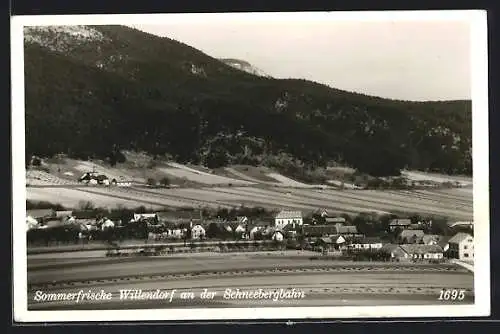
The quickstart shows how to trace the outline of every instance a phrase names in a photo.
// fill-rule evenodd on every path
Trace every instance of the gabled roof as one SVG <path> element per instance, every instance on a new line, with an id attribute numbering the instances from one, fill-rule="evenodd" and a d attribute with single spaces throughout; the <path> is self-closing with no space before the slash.
<path id="1" fill-rule="evenodd" d="M 433 234 L 425 234 L 422 238 L 422 239 L 424 243 L 428 243 L 432 241 L 439 242 L 443 237 L 444 236 Z"/>
<path id="2" fill-rule="evenodd" d="M 443 253 L 443 249 L 438 245 L 434 245 L 414 244 L 402 244 L 404 245 L 400 245 L 400 246 L 403 250 L 409 254 L 417 254 L 436 253 Z"/>
<path id="3" fill-rule="evenodd" d="M 51 217 L 55 215 L 55 211 L 52 209 L 35 209 L 31 210 L 27 210 L 26 215 L 36 219 Z"/>
<path id="4" fill-rule="evenodd" d="M 72 216 L 73 211 L 56 211 L 55 215 L 57 216 L 55 217 L 67 217 Z"/>
<path id="5" fill-rule="evenodd" d="M 277 219 L 295 219 L 302 218 L 302 212 L 300 211 L 290 211 L 282 210 L 274 217 Z"/>
<path id="6" fill-rule="evenodd" d="M 347 220 L 343 217 L 326 217 L 325 220 L 326 223 L 345 223 L 346 221 Z"/>
<path id="7" fill-rule="evenodd" d="M 411 220 L 409 219 L 395 219 L 391 220 L 389 225 L 392 226 L 407 226 L 411 225 Z"/>
<path id="8" fill-rule="evenodd" d="M 335 225 L 338 234 L 355 234 L 358 232 L 356 226 L 352 225 L 337 225 L 336 227 Z"/>
<path id="9" fill-rule="evenodd" d="M 450 239 L 451 239 L 451 236 L 441 236 L 443 237 L 439 240 L 437 244 L 443 248 L 448 244 Z"/>
<path id="10" fill-rule="evenodd" d="M 375 244 L 382 243 L 382 241 L 380 238 L 376 237 L 364 237 L 360 238 L 353 238 L 353 240 L 351 242 L 354 244 Z"/>
<path id="11" fill-rule="evenodd" d="M 337 227 L 334 225 L 305 225 L 303 228 L 304 234 L 315 235 L 317 235 L 338 234 L 337 231 Z"/>
<path id="12" fill-rule="evenodd" d="M 327 244 L 331 244 L 335 242 L 331 239 L 333 238 L 327 237 L 323 237 L 318 240 L 321 241 Z"/>
<path id="13" fill-rule="evenodd" d="M 473 237 L 472 235 L 466 233 L 460 232 L 456 234 L 451 238 L 449 239 L 448 243 L 459 243 L 465 240 L 465 239 Z"/>
<path id="14" fill-rule="evenodd" d="M 418 237 L 420 238 L 424 236 L 424 231 L 422 230 L 402 230 L 399 236 L 401 238 L 410 238 L 414 236 Z"/>
<path id="15" fill-rule="evenodd" d="M 72 212 L 73 216 L 77 219 L 94 219 L 96 218 L 96 214 L 94 211 L 88 210 L 81 210 L 77 211 L 74 211 Z"/>

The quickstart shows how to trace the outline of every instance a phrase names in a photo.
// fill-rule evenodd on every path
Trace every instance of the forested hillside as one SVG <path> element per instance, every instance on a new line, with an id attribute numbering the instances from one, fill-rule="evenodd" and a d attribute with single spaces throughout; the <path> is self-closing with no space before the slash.
<path id="1" fill-rule="evenodd" d="M 281 80 L 252 75 L 236 69 L 189 46 L 166 38 L 161 38 L 122 26 L 27 28 L 25 33 L 26 131 L 26 153 L 47 156 L 63 152 L 77 158 L 108 157 L 112 162 L 121 157 L 119 152 L 124 149 L 145 151 L 157 156 L 169 155 L 179 162 L 201 163 L 213 167 L 235 164 L 263 164 L 286 168 L 323 166 L 333 161 L 355 167 L 360 171 L 376 175 L 397 174 L 400 168 L 406 168 L 454 173 L 471 174 L 471 101 L 421 102 L 394 101 L 342 91 L 304 80 Z"/>

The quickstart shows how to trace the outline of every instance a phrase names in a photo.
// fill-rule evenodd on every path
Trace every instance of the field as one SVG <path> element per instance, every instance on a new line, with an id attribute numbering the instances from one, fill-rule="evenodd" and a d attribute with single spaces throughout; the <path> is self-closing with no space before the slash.
<path id="1" fill-rule="evenodd" d="M 27 170 L 27 200 L 46 201 L 61 204 L 68 207 L 77 207 L 80 201 L 92 201 L 96 206 L 107 207 L 114 207 L 118 205 L 129 207 L 145 206 L 155 208 L 208 207 L 216 208 L 221 207 L 258 206 L 273 210 L 292 209 L 307 211 L 323 208 L 332 213 L 356 214 L 360 212 L 370 212 L 385 213 L 400 212 L 439 215 L 462 221 L 473 221 L 473 207 L 472 180 L 462 177 L 449 177 L 430 174 L 429 179 L 444 181 L 461 182 L 468 187 L 418 190 L 381 190 L 339 189 L 335 187 L 321 187 L 298 182 L 263 167 L 237 166 L 223 168 L 212 171 L 202 167 L 188 166 L 171 162 L 157 162 L 153 164 L 145 159 L 139 163 L 129 162 L 112 167 L 101 162 L 84 162 L 67 159 L 62 164 L 45 164 L 45 170 Z M 134 180 L 136 185 L 129 188 L 93 186 L 81 186 L 75 182 L 80 172 L 95 169 L 109 177 Z M 141 173 L 146 176 L 155 176 L 158 180 L 162 175 L 171 178 L 172 188 L 152 188 L 141 185 Z M 417 172 L 405 172 L 407 176 L 422 179 L 428 174 Z"/>

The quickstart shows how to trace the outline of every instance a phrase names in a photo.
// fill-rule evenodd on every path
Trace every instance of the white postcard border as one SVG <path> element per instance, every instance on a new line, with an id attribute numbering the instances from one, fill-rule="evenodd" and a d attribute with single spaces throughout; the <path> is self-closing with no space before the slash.
<path id="1" fill-rule="evenodd" d="M 490 315 L 490 268 L 489 199 L 488 95 L 487 39 L 486 11 L 476 10 L 456 10 L 452 11 L 319 12 L 285 13 L 163 14 L 117 15 L 18 16 L 11 19 L 12 118 L 13 242 L 13 288 L 14 320 L 20 322 L 128 321 L 165 320 L 181 321 L 187 320 L 302 319 L 332 319 L 383 318 L 470 317 Z M 24 219 L 26 212 L 25 174 L 24 75 L 23 27 L 36 25 L 117 24 L 164 24 L 166 18 L 169 22 L 190 20 L 194 21 L 226 20 L 344 20 L 348 21 L 449 20 L 468 20 L 471 24 L 471 38 L 473 133 L 473 180 L 475 236 L 475 305 L 468 305 L 337 307 L 295 307 L 179 309 L 61 311 L 27 311 L 27 275 L 25 225 L 20 223 Z"/>

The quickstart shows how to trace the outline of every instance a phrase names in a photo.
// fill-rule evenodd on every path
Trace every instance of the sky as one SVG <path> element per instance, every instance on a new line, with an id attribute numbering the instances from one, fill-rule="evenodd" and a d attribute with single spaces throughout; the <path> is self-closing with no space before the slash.
<path id="1" fill-rule="evenodd" d="M 471 99 L 471 89 L 470 22 L 463 20 L 378 20 L 372 21 L 332 20 L 238 20 L 221 17 L 217 20 L 175 20 L 151 24 L 133 24 L 134 28 L 157 35 L 171 38 L 194 47 L 215 58 L 235 58 L 245 60 L 275 78 L 301 78 L 325 84 L 339 89 L 394 99 L 419 101 L 436 100 Z"/>

